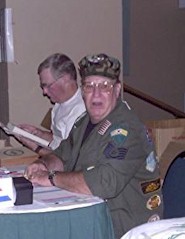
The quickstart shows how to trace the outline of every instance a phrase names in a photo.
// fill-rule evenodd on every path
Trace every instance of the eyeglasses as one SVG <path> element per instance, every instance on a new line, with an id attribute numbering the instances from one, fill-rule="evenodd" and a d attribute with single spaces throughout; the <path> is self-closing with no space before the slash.
<path id="1" fill-rule="evenodd" d="M 64 74 L 59 77 L 55 79 L 56 80 L 49 84 L 43 83 L 41 83 L 40 86 L 42 89 L 47 89 L 48 91 L 51 87 L 52 86 L 57 82 L 58 82 L 58 80 L 63 78 L 64 76 Z"/>
<path id="2" fill-rule="evenodd" d="M 43 89 L 51 89 L 49 88 L 57 82 L 57 80 L 53 81 L 52 83 L 48 84 L 43 83 L 43 85 L 41 82 L 40 87 Z"/>
<path id="3" fill-rule="evenodd" d="M 89 82 L 84 82 L 82 85 L 82 90 L 86 93 L 92 93 L 94 90 L 96 86 L 100 91 L 101 92 L 110 92 L 114 86 L 116 82 L 112 83 L 112 82 L 105 81 L 101 83 Z"/>

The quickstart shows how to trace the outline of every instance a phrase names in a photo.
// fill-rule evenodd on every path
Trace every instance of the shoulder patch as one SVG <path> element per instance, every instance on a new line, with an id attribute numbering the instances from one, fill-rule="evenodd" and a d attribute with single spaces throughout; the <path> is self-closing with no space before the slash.
<path id="1" fill-rule="evenodd" d="M 127 127 L 123 128 L 124 127 L 118 125 L 116 126 L 111 127 L 111 131 L 110 134 L 111 138 L 116 144 L 120 144 L 124 142 L 126 139 L 128 135 L 128 132 Z"/>
<path id="2" fill-rule="evenodd" d="M 103 153 L 104 153 L 104 155 L 108 158 L 114 158 L 120 160 L 124 159 L 127 153 L 128 149 L 122 147 L 121 149 L 121 147 L 117 147 L 113 144 L 112 143 L 108 143 L 108 144 L 105 149 Z"/>

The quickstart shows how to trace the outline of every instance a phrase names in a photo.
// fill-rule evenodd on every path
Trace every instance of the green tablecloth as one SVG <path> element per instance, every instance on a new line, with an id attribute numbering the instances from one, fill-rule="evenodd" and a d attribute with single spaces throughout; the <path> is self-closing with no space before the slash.
<path id="1" fill-rule="evenodd" d="M 92 206 L 81 208 L 76 209 L 37 213 L 6 214 L 0 214 L 0 239 L 115 239 L 111 220 L 109 212 L 106 203 L 101 203 Z"/>

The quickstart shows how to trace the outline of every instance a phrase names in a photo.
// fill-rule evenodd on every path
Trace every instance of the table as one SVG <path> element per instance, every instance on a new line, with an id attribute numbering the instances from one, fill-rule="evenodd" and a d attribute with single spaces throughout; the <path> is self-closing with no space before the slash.
<path id="1" fill-rule="evenodd" d="M 40 196 L 40 201 L 35 202 L 36 196 L 43 195 L 43 192 L 38 190 L 34 191 L 34 203 L 29 205 L 17 206 L 12 208 L 2 209 L 0 211 L 0 238 L 3 239 L 115 239 L 112 223 L 108 208 L 105 202 L 94 197 L 87 197 L 87 195 L 83 198 L 78 198 L 68 191 L 69 195 L 59 197 L 60 189 L 51 187 L 51 191 L 47 192 L 45 197 Z M 52 203 L 54 202 L 53 198 L 47 198 L 47 195 L 52 195 L 52 193 L 56 193 L 56 197 L 60 204 Z M 73 209 L 73 199 L 76 203 L 76 205 Z M 43 204 L 44 200 L 50 203 Z"/>
<path id="2" fill-rule="evenodd" d="M 0 223 L 1 239 L 43 239 L 52 239 L 50 238 L 59 239 L 73 239 L 71 238 L 80 239 L 114 239 L 114 235 L 112 226 L 110 216 L 105 203 L 102 203 L 97 205 L 81 208 L 69 210 L 61 211 L 34 213 L 12 214 L 0 214 Z"/>
<path id="3" fill-rule="evenodd" d="M 74 239 L 114 239 L 114 235 L 110 217 L 105 203 L 100 204 L 87 207 L 69 210 L 61 211 L 48 212 L 36 213 L 12 214 L 0 214 L 0 225 L 1 239 L 43 239 Z"/>

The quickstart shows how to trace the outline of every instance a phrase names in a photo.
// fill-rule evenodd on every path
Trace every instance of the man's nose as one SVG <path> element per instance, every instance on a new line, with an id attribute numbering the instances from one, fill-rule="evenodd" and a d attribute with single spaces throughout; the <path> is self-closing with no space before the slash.
<path id="1" fill-rule="evenodd" d="M 42 92 L 43 90 L 43 95 L 48 95 L 48 89 L 45 87 L 43 87 Z"/>
<path id="2" fill-rule="evenodd" d="M 95 85 L 93 89 L 93 95 L 95 96 L 99 96 L 101 93 L 101 89 L 100 91 L 99 85 Z"/>

